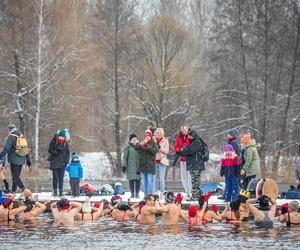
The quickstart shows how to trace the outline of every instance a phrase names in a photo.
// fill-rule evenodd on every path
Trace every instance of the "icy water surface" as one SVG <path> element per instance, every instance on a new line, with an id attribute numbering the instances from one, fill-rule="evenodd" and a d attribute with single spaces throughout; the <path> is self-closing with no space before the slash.
<path id="1" fill-rule="evenodd" d="M 144 226 L 138 225 L 132 222 L 122 223 L 113 222 L 110 218 L 103 218 L 97 221 L 85 223 L 77 223 L 71 228 L 54 225 L 51 214 L 45 212 L 36 222 L 23 224 L 16 223 L 7 225 L 6 223 L 0 225 L 0 249 L 98 249 L 190 249 L 263 249 L 300 249 L 300 227 L 298 227 L 288 229 L 276 223 L 274 228 L 270 230 L 258 229 L 250 222 L 244 225 L 239 226 L 229 225 L 225 223 L 215 223 L 197 228 L 190 228 L 186 225 L 182 224 L 177 227 L 165 227 L 160 224 L 160 218 L 158 218 L 158 225 L 154 226 Z"/>

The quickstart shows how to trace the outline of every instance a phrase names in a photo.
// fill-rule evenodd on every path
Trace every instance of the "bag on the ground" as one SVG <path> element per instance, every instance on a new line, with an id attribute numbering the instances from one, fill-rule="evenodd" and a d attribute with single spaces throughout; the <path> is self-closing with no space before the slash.
<path id="1" fill-rule="evenodd" d="M 85 185 L 80 186 L 80 193 L 82 193 L 86 195 L 87 196 L 97 196 L 98 194 L 97 190 L 96 190 L 88 184 L 83 184 Z"/>
<path id="2" fill-rule="evenodd" d="M 20 156 L 27 156 L 29 152 L 29 148 L 27 140 L 23 135 L 24 134 L 20 134 L 20 136 L 14 134 L 10 134 L 16 137 L 16 140 L 15 153 Z"/>
<path id="3" fill-rule="evenodd" d="M 124 192 L 124 187 L 123 189 L 122 183 L 118 182 L 115 182 L 113 186 L 114 188 L 114 195 L 122 195 L 126 192 Z"/>
<path id="4" fill-rule="evenodd" d="M 113 189 L 112 185 L 108 184 L 104 184 L 102 188 L 101 189 L 101 195 L 107 195 L 105 196 L 109 195 L 113 195 L 114 193 L 114 187 Z"/>

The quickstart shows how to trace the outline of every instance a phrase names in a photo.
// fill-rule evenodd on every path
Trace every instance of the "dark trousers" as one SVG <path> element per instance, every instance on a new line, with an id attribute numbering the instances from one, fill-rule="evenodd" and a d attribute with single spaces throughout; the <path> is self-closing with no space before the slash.
<path id="1" fill-rule="evenodd" d="M 22 165 L 20 165 L 10 164 L 11 173 L 13 182 L 12 188 L 12 192 L 16 192 L 17 188 L 18 187 L 22 189 L 23 191 L 25 188 L 25 187 L 20 177 L 20 176 L 22 169 Z"/>
<path id="2" fill-rule="evenodd" d="M 192 188 L 192 198 L 196 200 L 198 200 L 201 195 L 202 195 L 202 191 L 200 185 L 201 187 L 201 172 L 203 171 L 197 170 L 189 170 L 191 176 Z"/>
<path id="3" fill-rule="evenodd" d="M 242 182 L 242 188 L 246 190 L 249 183 L 253 178 L 256 178 L 256 175 L 251 175 L 253 176 L 248 176 L 243 179 Z"/>
<path id="4" fill-rule="evenodd" d="M 53 190 L 57 190 L 57 186 L 59 189 L 59 190 L 63 190 L 63 180 L 65 171 L 64 168 L 60 168 L 56 169 L 52 169 L 53 178 L 52 182 L 53 180 Z"/>
<path id="5" fill-rule="evenodd" d="M 70 178 L 70 184 L 73 197 L 74 196 L 79 196 L 80 190 L 80 180 L 76 178 Z"/>
<path id="6" fill-rule="evenodd" d="M 135 179 L 137 180 L 129 180 L 129 184 L 131 195 L 132 197 L 136 197 L 137 198 L 139 194 L 140 188 L 140 179 Z"/>

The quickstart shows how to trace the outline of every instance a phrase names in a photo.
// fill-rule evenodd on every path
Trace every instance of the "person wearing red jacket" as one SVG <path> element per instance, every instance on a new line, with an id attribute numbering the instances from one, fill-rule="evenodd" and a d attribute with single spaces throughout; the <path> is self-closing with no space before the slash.
<path id="1" fill-rule="evenodd" d="M 232 145 L 228 143 L 225 147 L 225 152 L 223 157 L 221 161 L 221 168 L 220 175 L 221 177 L 225 176 L 225 192 L 224 199 L 225 197 L 225 202 L 228 202 L 237 198 L 239 189 L 238 183 L 239 169 L 240 162 L 239 158 L 236 153 L 235 153 Z"/>
<path id="2" fill-rule="evenodd" d="M 182 184 L 184 188 L 187 197 L 191 197 L 192 185 L 190 172 L 187 170 L 186 163 L 186 158 L 183 154 L 181 157 L 180 155 L 181 180 Z M 189 127 L 187 126 L 181 126 L 181 131 L 177 134 L 176 139 L 174 146 L 174 153 L 179 152 L 183 149 L 188 147 L 190 144 L 189 137 L 188 139 Z"/>

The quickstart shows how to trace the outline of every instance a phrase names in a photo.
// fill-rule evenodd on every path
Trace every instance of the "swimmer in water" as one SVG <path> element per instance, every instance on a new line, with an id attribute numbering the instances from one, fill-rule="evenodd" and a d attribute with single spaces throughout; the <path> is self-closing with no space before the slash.
<path id="1" fill-rule="evenodd" d="M 70 202 L 65 198 L 61 198 L 60 201 L 56 202 L 51 204 L 51 210 L 53 214 L 54 220 L 56 223 L 61 224 L 70 224 L 74 223 L 74 220 L 77 213 L 81 210 L 82 206 L 83 205 L 79 202 Z"/>
<path id="2" fill-rule="evenodd" d="M 104 202 L 101 202 L 98 207 L 98 204 L 96 204 L 92 207 L 89 197 L 86 197 L 85 201 L 82 205 L 81 211 L 80 212 L 76 214 L 75 219 L 81 221 L 88 221 L 95 220 L 101 217 L 103 209 Z"/>
<path id="3" fill-rule="evenodd" d="M 237 199 L 232 201 L 228 204 L 227 204 L 224 210 L 221 215 L 223 220 L 224 218 L 227 222 L 228 223 L 234 224 L 237 223 L 241 223 L 243 220 L 243 214 L 239 211 L 240 207 L 240 201 Z"/>
<path id="4" fill-rule="evenodd" d="M 23 205 L 22 205 L 16 208 L 14 206 L 13 200 L 15 196 L 15 194 L 8 197 L 1 197 L 0 200 L 1 205 L 0 206 L 0 220 L 3 221 L 15 221 L 16 217 L 20 214 L 25 211 L 27 207 Z"/>
<path id="5" fill-rule="evenodd" d="M 180 210 L 181 210 L 179 206 L 180 206 L 182 199 L 181 200 L 178 205 L 174 204 L 176 203 L 176 198 L 174 193 L 172 192 L 167 192 L 164 194 L 165 202 L 166 200 L 166 205 L 162 205 L 162 207 L 158 202 L 158 207 L 157 205 L 156 209 L 158 213 L 162 213 L 163 219 L 163 224 L 166 225 L 171 225 L 178 224 L 180 216 Z"/>
<path id="6" fill-rule="evenodd" d="M 250 211 L 252 212 L 255 219 L 254 220 L 256 226 L 264 228 L 269 228 L 273 227 L 273 223 L 275 218 L 276 204 L 275 200 L 268 197 L 268 196 L 263 195 L 257 199 L 247 199 L 246 203 Z M 260 207 L 256 208 L 254 205 L 254 203 L 258 203 Z M 271 203 L 271 206 L 268 204 Z"/>
<path id="7" fill-rule="evenodd" d="M 127 221 L 133 219 L 135 215 L 134 211 L 133 211 L 128 203 L 129 202 L 121 201 L 117 206 L 117 208 L 112 211 L 112 218 L 117 221 L 121 222 L 122 221 Z"/>
<path id="8" fill-rule="evenodd" d="M 298 213 L 299 202 L 297 201 L 291 201 L 290 203 L 282 205 L 280 209 L 279 208 L 279 212 L 281 212 L 281 214 L 279 218 L 280 222 L 282 223 L 286 222 L 287 227 L 296 226 L 296 225 L 300 225 L 300 213 Z"/>
<path id="9" fill-rule="evenodd" d="M 30 190 L 28 189 L 23 190 L 24 200 L 19 203 L 22 204 L 26 206 L 26 210 L 19 215 L 19 217 L 20 221 L 24 221 L 31 220 L 35 219 L 38 215 L 42 213 L 46 210 L 46 205 L 50 202 L 47 202 L 43 204 L 33 199 L 33 196 Z"/>
<path id="10" fill-rule="evenodd" d="M 138 219 L 138 223 L 151 225 L 155 224 L 155 214 L 157 211 L 156 207 L 160 206 L 159 205 L 159 203 L 158 198 L 157 198 L 152 194 L 148 194 L 145 198 L 145 204 L 142 208 L 141 211 L 141 215 L 139 221 Z"/>

